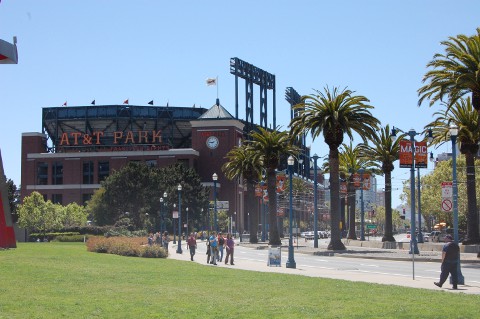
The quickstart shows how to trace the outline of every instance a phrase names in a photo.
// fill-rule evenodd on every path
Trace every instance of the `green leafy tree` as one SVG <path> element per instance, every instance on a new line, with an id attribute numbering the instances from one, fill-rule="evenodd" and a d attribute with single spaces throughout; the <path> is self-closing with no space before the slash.
<path id="1" fill-rule="evenodd" d="M 452 175 L 452 160 L 437 162 L 434 170 L 428 174 L 421 177 L 421 206 L 422 214 L 430 227 L 433 227 L 433 222 L 437 223 L 444 222 L 450 227 L 453 227 L 453 217 L 451 212 L 443 212 L 441 208 L 442 198 L 442 191 L 441 183 L 447 181 L 451 181 Z M 463 233 L 466 229 L 466 217 L 468 209 L 467 192 L 467 188 L 466 163 L 465 158 L 462 157 L 457 159 L 458 198 L 459 228 Z M 408 181 L 405 181 L 400 199 L 410 205 L 410 185 Z M 475 160 L 475 165 L 480 167 L 480 160 Z M 476 184 L 480 183 L 480 177 L 476 175 Z M 480 197 L 480 189 L 476 189 L 476 196 Z"/>
<path id="2" fill-rule="evenodd" d="M 19 205 L 18 213 L 19 217 L 18 222 L 19 226 L 26 229 L 30 232 L 34 232 L 35 231 L 44 234 L 48 231 L 53 230 L 58 227 L 59 224 L 57 220 L 57 210 L 54 204 L 50 201 L 46 202 L 41 194 L 37 192 L 34 192 L 29 196 L 24 197 L 23 204 Z"/>
<path id="3" fill-rule="evenodd" d="M 19 193 L 17 187 L 12 179 L 7 179 L 6 184 L 7 182 L 8 197 L 12 219 L 13 223 L 17 222 L 18 218 L 17 212 L 17 208 L 19 201 Z"/>
<path id="4" fill-rule="evenodd" d="M 277 224 L 277 196 L 275 196 L 276 192 L 276 169 L 279 167 L 281 158 L 285 158 L 288 154 L 294 154 L 298 153 L 298 148 L 292 144 L 290 137 L 288 133 L 277 129 L 272 131 L 259 127 L 258 130 L 251 133 L 251 139 L 247 144 L 252 150 L 260 155 L 266 172 L 267 184 L 267 189 L 269 196 L 268 208 L 269 210 L 269 245 L 281 245 L 281 241 Z"/>
<path id="5" fill-rule="evenodd" d="M 66 228 L 78 226 L 84 226 L 87 224 L 87 220 L 88 214 L 85 207 L 81 206 L 76 203 L 71 203 L 66 206 L 56 205 L 59 211 L 58 215 L 60 224 L 62 228 Z"/>
<path id="6" fill-rule="evenodd" d="M 466 165 L 466 170 L 467 204 L 468 208 L 467 221 L 467 234 L 463 244 L 475 244 L 480 243 L 478 219 L 478 211 L 476 193 L 475 162 L 475 158 L 479 150 L 480 132 L 478 128 L 479 117 L 478 113 L 474 110 L 469 97 L 466 100 L 460 99 L 455 104 L 440 111 L 434 113 L 435 119 L 425 127 L 431 127 L 434 137 L 432 145 L 440 145 L 450 141 L 449 130 L 452 125 L 458 127 L 458 132 L 457 141 L 461 154 L 465 155 Z"/>
<path id="7" fill-rule="evenodd" d="M 418 91 L 420 98 L 418 103 L 419 107 L 426 98 L 430 100 L 430 107 L 439 101 L 446 101 L 449 108 L 462 97 L 467 94 L 471 94 L 473 108 L 480 113 L 480 28 L 476 28 L 476 32 L 473 36 L 459 35 L 455 37 L 449 37 L 449 40 L 440 42 L 445 48 L 445 54 L 435 54 L 432 60 L 427 64 L 427 68 L 432 68 L 423 77 L 424 84 Z"/>
<path id="8" fill-rule="evenodd" d="M 391 186 L 392 182 L 391 173 L 394 169 L 394 162 L 399 159 L 399 145 L 404 135 L 394 140 L 390 137 L 390 128 L 388 124 L 380 130 L 378 134 L 374 135 L 371 140 L 372 145 L 364 144 L 359 145 L 362 156 L 370 159 L 379 163 L 384 176 L 385 186 L 385 230 L 382 239 L 383 242 L 388 241 L 395 241 L 393 234 L 392 211 L 392 201 Z"/>
<path id="9" fill-rule="evenodd" d="M 330 188 L 331 222 L 331 240 L 328 246 L 329 250 L 345 250 L 345 245 L 341 242 L 340 221 L 340 185 L 339 162 L 339 147 L 342 145 L 345 133 L 351 139 L 353 139 L 353 132 L 358 133 L 365 141 L 375 135 L 379 122 L 369 111 L 374 107 L 366 103 L 370 102 L 366 97 L 359 95 L 355 95 L 353 91 L 346 89 L 341 90 L 335 87 L 330 90 L 327 86 L 323 92 L 316 90 L 314 94 L 302 97 L 302 102 L 294 107 L 298 110 L 298 116 L 293 119 L 290 124 L 292 136 L 297 136 L 306 132 L 310 132 L 314 141 L 322 133 L 325 141 L 329 148 Z"/>
<path id="10" fill-rule="evenodd" d="M 110 175 L 106 180 L 102 182 L 102 187 L 94 193 L 92 199 L 88 202 L 87 209 L 98 225 L 113 225 L 122 219 L 121 223 L 131 225 L 133 229 L 153 228 L 153 224 L 158 226 L 158 222 L 163 216 L 167 226 L 172 224 L 171 215 L 165 212 L 173 210 L 173 204 L 178 205 L 179 193 L 177 187 L 182 184 L 181 198 L 182 202 L 182 225 L 186 218 L 186 207 L 189 207 L 189 216 L 191 223 L 200 223 L 203 219 L 201 208 L 208 207 L 208 190 L 201 185 L 200 178 L 193 169 L 187 168 L 183 165 L 177 164 L 162 168 L 150 167 L 144 163 L 136 162 L 130 162 L 126 166 Z M 160 198 L 167 192 L 165 211 L 160 205 Z M 159 213 L 163 210 L 164 216 Z"/>
<path id="11" fill-rule="evenodd" d="M 250 216 L 249 221 L 248 229 L 250 233 L 250 243 L 257 243 L 258 239 L 257 235 L 258 229 L 258 212 L 256 208 L 255 191 L 255 187 L 261 175 L 262 162 L 260 154 L 254 151 L 246 145 L 235 147 L 226 154 L 227 162 L 222 166 L 222 170 L 227 178 L 231 180 L 236 178 L 240 179 L 244 179 L 247 185 L 246 200 L 246 210 Z"/>

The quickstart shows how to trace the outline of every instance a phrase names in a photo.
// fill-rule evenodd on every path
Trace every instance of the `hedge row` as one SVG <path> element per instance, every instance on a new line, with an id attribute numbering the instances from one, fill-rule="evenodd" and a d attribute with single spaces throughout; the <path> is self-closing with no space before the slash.
<path id="1" fill-rule="evenodd" d="M 146 243 L 146 237 L 106 237 L 94 236 L 89 238 L 86 244 L 87 250 L 91 252 L 116 254 L 123 256 L 129 256 L 151 258 L 165 258 L 168 256 L 168 252 L 162 247 L 157 245 L 149 246 Z"/>

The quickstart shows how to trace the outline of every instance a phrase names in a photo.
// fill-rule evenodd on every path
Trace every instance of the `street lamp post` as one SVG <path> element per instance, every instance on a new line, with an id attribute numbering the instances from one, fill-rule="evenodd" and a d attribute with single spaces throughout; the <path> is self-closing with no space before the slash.
<path id="1" fill-rule="evenodd" d="M 294 162 L 294 158 L 290 155 L 288 159 L 289 175 L 289 238 L 288 255 L 288 259 L 286 263 L 286 268 L 296 268 L 296 263 L 294 259 L 293 240 L 293 231 L 292 227 L 293 219 L 293 208 L 292 203 L 293 199 L 292 174 Z"/>
<path id="2" fill-rule="evenodd" d="M 181 239 L 181 195 L 182 187 L 180 183 L 177 188 L 178 190 L 179 210 L 178 215 L 179 213 L 178 230 L 178 245 L 176 253 L 181 254 L 182 254 Z"/>
<path id="3" fill-rule="evenodd" d="M 175 218 L 173 218 L 173 244 L 176 244 L 176 227 Z M 174 211 L 176 208 L 176 204 L 173 204 Z"/>
<path id="4" fill-rule="evenodd" d="M 314 165 L 314 248 L 318 248 L 318 225 L 317 227 L 318 221 L 318 200 L 317 195 L 318 191 L 317 176 L 317 162 L 319 157 L 316 153 L 313 155 Z"/>
<path id="5" fill-rule="evenodd" d="M 458 127 L 454 126 L 450 126 L 450 136 L 452 143 L 452 190 L 453 200 L 454 234 L 454 242 L 458 245 L 459 241 L 458 226 L 458 194 L 457 175 L 456 171 L 457 167 L 456 162 L 456 141 L 458 134 Z M 458 284 L 464 285 L 464 278 L 461 272 L 460 263 L 460 254 L 458 254 L 457 266 L 457 270 Z"/>
<path id="6" fill-rule="evenodd" d="M 415 231 L 416 231 L 415 220 L 415 136 L 420 134 L 415 131 L 414 129 L 410 129 L 407 134 L 409 135 L 411 144 L 411 156 L 410 181 L 411 203 L 411 245 L 410 254 L 419 254 L 416 236 Z M 391 135 L 395 139 L 397 130 L 404 132 L 397 128 L 393 127 Z M 428 131 L 428 139 L 430 143 L 433 138 L 431 128 Z M 420 215 L 419 219 L 422 217 Z"/>
<path id="7" fill-rule="evenodd" d="M 364 178 L 363 180 L 364 169 L 362 168 L 359 169 L 360 177 L 360 196 L 361 214 L 361 218 L 360 241 L 365 241 L 365 235 L 364 237 L 365 229 L 365 225 L 364 206 L 363 186 Z"/>
<path id="8" fill-rule="evenodd" d="M 417 242 L 420 243 L 424 243 L 421 224 L 421 192 L 420 168 L 417 168 L 417 183 L 418 203 L 418 233 Z"/>
<path id="9" fill-rule="evenodd" d="M 189 223 L 189 209 L 190 208 L 186 207 L 187 216 L 186 223 L 186 236 L 190 235 L 189 234 L 188 221 Z"/>
<path id="10" fill-rule="evenodd" d="M 217 233 L 218 232 L 217 215 L 217 198 L 216 185 L 218 178 L 218 176 L 215 172 L 212 176 L 212 177 L 214 184 L 214 229 Z"/>
<path id="11" fill-rule="evenodd" d="M 166 231 L 165 218 L 165 207 L 167 196 L 167 192 L 164 192 L 163 197 L 164 201 L 163 199 L 163 203 L 162 220 L 162 226 L 163 224 L 162 230 L 165 231 Z"/>
<path id="12" fill-rule="evenodd" d="M 163 197 L 160 197 L 160 233 L 163 233 L 163 207 L 164 201 Z"/>

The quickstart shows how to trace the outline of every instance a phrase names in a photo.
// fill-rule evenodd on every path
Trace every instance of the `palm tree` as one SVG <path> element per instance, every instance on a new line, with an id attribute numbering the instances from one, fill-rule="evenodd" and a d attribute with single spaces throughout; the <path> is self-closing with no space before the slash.
<path id="1" fill-rule="evenodd" d="M 284 156 L 291 154 L 295 154 L 299 151 L 297 147 L 291 143 L 291 139 L 287 132 L 282 132 L 278 130 L 278 128 L 272 131 L 259 127 L 257 131 L 252 131 L 251 136 L 252 140 L 248 142 L 248 146 L 261 157 L 266 172 L 267 182 L 267 191 L 269 195 L 269 245 L 281 245 L 281 242 L 277 225 L 277 208 L 276 185 L 276 170 L 280 163 L 280 159 Z"/>
<path id="2" fill-rule="evenodd" d="M 476 28 L 476 34 L 470 37 L 465 35 L 458 35 L 455 37 L 449 37 L 449 41 L 442 41 L 441 44 L 446 47 L 445 54 L 435 54 L 432 60 L 426 66 L 433 68 L 424 75 L 423 82 L 428 82 L 417 91 L 420 97 L 418 104 L 420 106 L 424 99 L 429 99 L 431 107 L 436 101 L 442 101 L 444 97 L 448 98 L 447 108 L 451 107 L 454 103 L 466 94 L 471 93 L 472 103 L 473 108 L 480 113 L 480 79 L 479 75 L 480 69 L 480 28 Z"/>
<path id="3" fill-rule="evenodd" d="M 343 143 L 339 155 L 339 169 L 341 174 L 344 174 L 347 179 L 347 205 L 349 214 L 348 215 L 348 222 L 349 228 L 347 238 L 350 239 L 357 239 L 355 229 L 355 219 L 356 197 L 356 189 L 354 183 L 354 173 L 357 173 L 360 169 L 364 169 L 368 173 L 372 173 L 377 172 L 375 163 L 360 155 L 360 151 L 359 146 L 353 147 L 351 140 L 349 145 Z M 363 188 L 363 185 L 359 186 Z"/>
<path id="4" fill-rule="evenodd" d="M 354 94 L 351 90 L 345 89 L 341 90 L 335 87 L 331 91 L 327 86 L 323 92 L 315 89 L 315 94 L 302 97 L 302 102 L 294 107 L 299 110 L 298 116 L 293 119 L 290 124 L 292 130 L 291 134 L 295 136 L 305 132 L 310 132 L 314 141 L 322 132 L 325 141 L 329 148 L 330 184 L 331 228 L 331 240 L 328 246 L 329 250 L 344 250 L 345 246 L 341 240 L 341 234 L 339 226 L 340 218 L 339 204 L 340 198 L 339 152 L 338 150 L 343 141 L 345 132 L 353 140 L 353 132 L 357 133 L 365 140 L 374 135 L 379 122 L 368 110 L 374 107 L 366 103 L 370 101 L 366 97 Z"/>
<path id="5" fill-rule="evenodd" d="M 449 130 L 451 125 L 457 126 L 459 130 L 457 140 L 461 154 L 465 155 L 466 164 L 467 194 L 468 209 L 467 218 L 467 234 L 463 244 L 475 244 L 480 243 L 477 209 L 475 171 L 475 157 L 479 150 L 480 132 L 477 128 L 479 123 L 479 116 L 473 107 L 469 97 L 465 100 L 462 99 L 458 101 L 451 107 L 446 106 L 446 110 L 434 112 L 435 119 L 425 127 L 431 127 L 434 137 L 432 145 L 441 145 L 449 140 Z"/>
<path id="6" fill-rule="evenodd" d="M 390 127 L 387 125 L 381 129 L 378 135 L 374 135 L 371 141 L 373 145 L 372 146 L 365 144 L 358 145 L 362 156 L 368 158 L 381 164 L 381 171 L 383 172 L 385 183 L 385 232 L 381 242 L 395 242 L 393 235 L 392 210 L 391 178 L 391 173 L 394 169 L 394 162 L 399 159 L 399 147 L 402 137 L 393 140 L 390 135 Z"/>
<path id="7" fill-rule="evenodd" d="M 248 229 L 250 233 L 250 243 L 257 243 L 258 221 L 257 209 L 255 207 L 255 186 L 261 174 L 262 165 L 261 156 L 245 145 L 235 147 L 228 152 L 226 156 L 227 162 L 222 166 L 222 170 L 227 178 L 231 180 L 235 178 L 244 179 L 247 185 L 246 200 L 246 211 L 250 215 Z"/>

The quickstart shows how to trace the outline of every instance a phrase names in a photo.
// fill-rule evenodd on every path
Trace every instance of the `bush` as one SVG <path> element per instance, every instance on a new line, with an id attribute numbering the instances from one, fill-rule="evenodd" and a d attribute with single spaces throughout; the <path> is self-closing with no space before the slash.
<path id="1" fill-rule="evenodd" d="M 87 239 L 88 241 L 89 235 L 59 235 L 61 236 L 56 236 L 54 240 L 52 241 L 63 242 L 83 242 Z"/>
<path id="2" fill-rule="evenodd" d="M 169 255 L 168 254 L 164 248 L 158 245 L 154 245 L 150 246 L 143 246 L 141 252 L 140 257 L 151 258 L 165 258 Z"/>
<path id="3" fill-rule="evenodd" d="M 123 256 L 129 256 L 153 258 L 166 258 L 168 254 L 162 247 L 155 245 L 151 246 L 147 246 L 145 237 L 104 237 L 94 236 L 89 238 L 86 244 L 87 250 L 92 252 L 116 254 Z"/>

